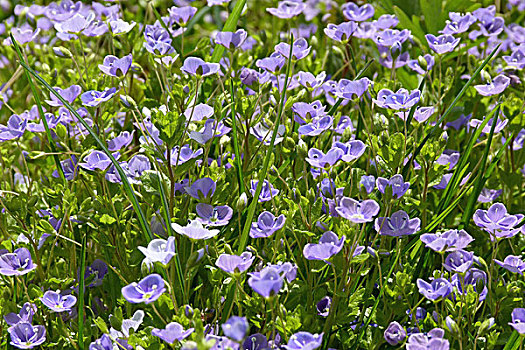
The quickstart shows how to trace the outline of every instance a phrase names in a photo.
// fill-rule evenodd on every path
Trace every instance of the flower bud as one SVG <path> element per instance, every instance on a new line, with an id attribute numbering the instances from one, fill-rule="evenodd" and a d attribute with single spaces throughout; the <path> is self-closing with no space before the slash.
<path id="1" fill-rule="evenodd" d="M 58 47 L 53 47 L 53 51 L 56 56 L 63 58 L 72 58 L 73 56 L 71 52 L 71 51 L 64 47 L 60 46 Z"/>
<path id="2" fill-rule="evenodd" d="M 120 101 L 122 105 L 126 108 L 133 109 L 137 108 L 137 104 L 136 103 L 130 96 L 126 95 L 120 95 Z"/>
<path id="3" fill-rule="evenodd" d="M 492 317 L 484 321 L 483 322 L 479 328 L 478 331 L 478 335 L 481 336 L 483 335 L 491 329 L 495 323 L 495 319 Z"/>
<path id="4" fill-rule="evenodd" d="M 243 192 L 238 199 L 236 205 L 236 210 L 240 212 L 241 212 L 246 208 L 248 204 L 248 200 L 247 196 L 245 192 Z"/>
<path id="5" fill-rule="evenodd" d="M 483 80 L 487 82 L 488 83 L 492 82 L 491 81 L 491 77 L 489 73 L 488 73 L 484 70 L 482 70 L 480 74 Z"/>
<path id="6" fill-rule="evenodd" d="M 455 335 L 459 334 L 459 328 L 456 322 L 449 316 L 447 316 L 445 321 L 446 325 L 449 330 L 449 331 Z"/>
<path id="7" fill-rule="evenodd" d="M 428 65 L 428 63 L 426 59 L 422 56 L 418 56 L 418 62 L 420 66 L 423 70 L 427 71 Z"/>

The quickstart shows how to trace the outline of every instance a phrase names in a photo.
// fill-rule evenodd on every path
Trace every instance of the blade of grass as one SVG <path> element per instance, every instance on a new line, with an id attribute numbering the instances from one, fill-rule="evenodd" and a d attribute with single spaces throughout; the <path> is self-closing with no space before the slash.
<path id="1" fill-rule="evenodd" d="M 441 124 L 452 110 L 461 98 L 477 76 L 479 75 L 481 71 L 489 62 L 498 50 L 501 44 L 498 44 L 492 51 L 489 55 L 476 70 L 471 77 L 463 87 L 450 105 L 445 112 L 439 119 L 436 124 L 424 138 L 415 150 L 409 162 L 407 162 L 403 169 L 402 174 L 406 178 L 409 168 L 423 147 L 430 138 L 441 128 L 440 126 Z"/>
<path id="2" fill-rule="evenodd" d="M 85 292 L 85 266 L 86 254 L 87 236 L 82 237 L 82 243 L 80 261 L 79 291 L 78 300 L 78 343 L 79 349 L 84 349 L 84 314 Z"/>
<path id="3" fill-rule="evenodd" d="M 230 15 L 229 16 L 222 29 L 222 31 L 227 32 L 231 32 L 235 31 L 239 19 L 241 15 L 243 9 L 246 3 L 246 0 L 237 0 Z M 220 45 L 216 45 L 215 47 L 210 61 L 216 63 L 220 60 L 226 48 Z"/>
<path id="4" fill-rule="evenodd" d="M 31 87 L 32 92 L 46 133 L 47 140 L 51 149 L 57 170 L 59 176 L 65 185 L 66 181 L 63 170 L 58 157 L 58 153 L 50 131 L 40 99 L 32 78 L 26 69 L 25 73 Z M 22 54 L 21 49 L 11 33 L 10 32 L 10 37 L 16 52 L 19 58 L 20 62 L 24 62 L 27 64 Z"/>
<path id="5" fill-rule="evenodd" d="M 28 72 L 51 93 L 56 96 L 58 100 L 62 102 L 65 107 L 70 111 L 86 129 L 93 138 L 97 144 L 109 158 L 112 163 L 115 167 L 123 183 L 124 189 L 132 204 L 134 210 L 138 217 L 139 223 L 145 237 L 148 242 L 153 239 L 153 235 L 146 220 L 133 189 L 127 178 L 127 177 L 120 165 L 113 156 L 102 141 L 93 130 L 83 117 L 81 117 L 75 109 L 36 72 L 24 62 L 20 62 L 24 69 Z"/>
<path id="6" fill-rule="evenodd" d="M 237 174 L 239 186 L 239 195 L 242 195 L 245 191 L 244 179 L 242 170 L 240 150 L 239 149 L 236 121 L 237 120 L 236 111 L 236 104 L 235 99 L 233 79 L 231 79 L 230 82 L 231 93 L 232 105 L 232 127 L 233 139 L 235 158 L 235 166 L 237 169 Z"/>

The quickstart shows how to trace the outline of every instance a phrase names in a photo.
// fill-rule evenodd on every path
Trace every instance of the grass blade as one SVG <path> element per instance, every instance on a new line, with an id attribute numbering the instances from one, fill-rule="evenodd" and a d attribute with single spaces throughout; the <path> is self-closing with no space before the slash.
<path id="1" fill-rule="evenodd" d="M 246 0 L 237 0 L 232 11 L 224 25 L 221 31 L 227 32 L 231 32 L 235 31 L 239 19 L 241 15 L 243 9 L 246 3 Z M 216 45 L 212 54 L 210 62 L 218 63 L 225 50 L 225 48 L 221 45 Z"/>
<path id="2" fill-rule="evenodd" d="M 84 332 L 84 314 L 85 292 L 85 266 L 86 254 L 87 236 L 82 237 L 82 243 L 80 261 L 79 291 L 78 300 L 78 343 L 79 349 L 84 349 L 84 340 L 83 336 Z"/>
<path id="3" fill-rule="evenodd" d="M 233 79 L 230 80 L 232 107 L 232 130 L 233 136 L 232 138 L 234 146 L 235 160 L 235 166 L 237 169 L 237 174 L 239 186 L 239 195 L 242 195 L 245 191 L 244 179 L 242 169 L 241 160 L 241 156 L 239 148 L 237 131 L 236 122 L 237 118 L 236 113 L 236 104 L 235 99 Z"/>

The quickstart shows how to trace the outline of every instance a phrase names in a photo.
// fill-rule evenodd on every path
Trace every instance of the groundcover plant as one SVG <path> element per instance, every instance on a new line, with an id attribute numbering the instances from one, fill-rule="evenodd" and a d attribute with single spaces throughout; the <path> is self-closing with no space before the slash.
<path id="1" fill-rule="evenodd" d="M 109 1 L 77 2 L 21 3 L 0 0 L 0 349 L 126 349 L 304 349 L 523 349 L 525 336 L 525 219 L 525 88 L 525 0 L 392 0 L 348 2 L 331 0 L 239 0 Z"/>

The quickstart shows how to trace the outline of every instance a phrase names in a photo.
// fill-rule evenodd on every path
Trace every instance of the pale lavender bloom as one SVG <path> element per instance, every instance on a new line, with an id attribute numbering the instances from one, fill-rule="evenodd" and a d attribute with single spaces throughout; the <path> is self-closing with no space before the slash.
<path id="1" fill-rule="evenodd" d="M 216 34 L 215 40 L 216 44 L 222 45 L 228 49 L 232 50 L 239 47 L 245 41 L 247 36 L 247 32 L 243 29 L 240 29 L 235 32 L 220 32 Z"/>
<path id="2" fill-rule="evenodd" d="M 62 295 L 57 291 L 50 291 L 45 292 L 43 296 L 40 299 L 45 306 L 56 312 L 71 311 L 71 308 L 76 304 L 77 298 L 72 295 Z"/>
<path id="3" fill-rule="evenodd" d="M 511 79 L 504 75 L 500 74 L 491 81 L 487 81 L 487 83 L 483 85 L 475 85 L 474 87 L 480 95 L 485 96 L 490 96 L 500 94 L 509 86 Z"/>
<path id="4" fill-rule="evenodd" d="M 373 38 L 374 42 L 379 46 L 388 47 L 400 47 L 402 43 L 403 43 L 409 38 L 410 34 L 409 30 L 405 29 L 401 31 L 394 29 L 386 29 L 377 33 Z"/>
<path id="5" fill-rule="evenodd" d="M 134 282 L 122 288 L 122 294 L 127 301 L 131 303 L 141 303 L 143 302 L 147 304 L 151 303 L 155 301 L 165 292 L 164 281 L 160 275 L 156 274 L 152 274 L 139 281 L 138 283 Z"/>
<path id="6" fill-rule="evenodd" d="M 250 130 L 252 135 L 258 140 L 264 143 L 264 145 L 270 145 L 273 132 L 273 129 L 269 128 L 264 121 L 258 123 Z M 276 137 L 275 141 L 275 145 L 279 144 L 284 139 L 284 135 L 286 131 L 286 125 L 280 124 L 278 128 Z"/>
<path id="7" fill-rule="evenodd" d="M 288 350 L 311 350 L 319 348 L 322 345 L 323 333 L 319 334 L 313 334 L 306 332 L 302 331 L 296 333 L 291 336 L 287 344 L 283 347 Z"/>
<path id="8" fill-rule="evenodd" d="M 408 62 L 410 58 L 409 53 L 405 52 L 400 55 L 394 59 L 389 48 L 381 47 L 381 45 L 379 50 L 380 54 L 379 63 L 385 67 L 390 69 L 395 68 L 399 68 L 405 66 Z"/>
<path id="9" fill-rule="evenodd" d="M 306 124 L 313 120 L 320 119 L 327 115 L 325 110 L 326 106 L 323 106 L 321 102 L 317 100 L 311 103 L 301 102 L 297 102 L 293 104 L 292 109 L 294 113 L 294 121 L 301 125 Z"/>
<path id="10" fill-rule="evenodd" d="M 305 8 L 305 4 L 301 2 L 291 1 L 280 1 L 277 8 L 267 8 L 266 11 L 273 15 L 282 19 L 292 18 L 302 13 Z"/>
<path id="11" fill-rule="evenodd" d="M 247 317 L 231 316 L 225 323 L 221 325 L 221 327 L 225 335 L 226 336 L 231 339 L 238 342 L 242 341 L 245 337 L 247 332 L 249 329 L 249 324 L 246 318 Z"/>
<path id="12" fill-rule="evenodd" d="M 212 238 L 216 236 L 221 230 L 215 229 L 208 230 L 210 229 L 205 228 L 201 222 L 197 220 L 190 220 L 187 226 L 181 226 L 176 223 L 171 223 L 172 227 L 176 232 L 189 238 L 195 240 L 204 240 Z"/>
<path id="13" fill-rule="evenodd" d="M 197 142 L 202 145 L 206 144 L 210 140 L 214 137 L 220 137 L 228 133 L 232 129 L 225 125 L 222 121 L 218 121 L 218 122 L 214 119 L 207 119 L 204 126 L 200 131 L 191 131 L 189 137 Z"/>
<path id="14" fill-rule="evenodd" d="M 44 116 L 45 117 L 48 124 L 49 129 L 55 129 L 57 125 L 61 122 L 61 115 L 55 115 L 51 113 L 45 113 Z M 42 132 L 46 131 L 44 126 L 43 121 L 41 121 L 37 123 L 28 123 L 26 129 L 31 132 L 37 133 L 38 132 Z"/>
<path id="15" fill-rule="evenodd" d="M 436 161 L 436 163 L 437 163 L 444 166 L 448 165 L 448 170 L 452 170 L 457 164 L 459 160 L 460 156 L 460 153 L 453 150 L 445 150 Z"/>
<path id="16" fill-rule="evenodd" d="M 19 314 L 11 313 L 8 314 L 4 316 L 4 319 L 9 326 L 13 326 L 19 323 L 24 322 L 31 323 L 33 318 L 33 316 L 36 311 L 36 306 L 30 303 L 26 302 L 22 307 L 20 310 Z"/>
<path id="17" fill-rule="evenodd" d="M 311 49 L 307 42 L 305 38 L 300 38 L 295 40 L 292 46 L 292 59 L 299 60 L 306 57 L 310 53 Z M 282 42 L 275 46 L 275 51 L 287 59 L 289 58 L 290 52 L 290 44 Z"/>
<path id="18" fill-rule="evenodd" d="M 265 179 L 262 186 L 258 201 L 261 202 L 265 202 L 271 200 L 271 199 L 279 194 L 279 190 L 274 188 L 272 184 L 267 180 Z M 252 196 L 254 196 L 259 182 L 259 180 L 251 180 L 250 183 L 250 187 L 249 192 L 250 192 Z"/>
<path id="19" fill-rule="evenodd" d="M 239 76 L 239 78 L 244 85 L 251 86 L 254 84 L 259 82 L 260 74 L 260 73 L 255 70 L 250 68 L 242 67 Z"/>
<path id="20" fill-rule="evenodd" d="M 207 5 L 210 6 L 219 6 L 227 4 L 232 0 L 207 0 Z"/>
<path id="21" fill-rule="evenodd" d="M 110 29 L 114 36 L 115 35 L 125 34 L 129 32 L 135 27 L 136 24 L 137 23 L 133 21 L 129 23 L 121 19 L 117 18 L 118 19 L 110 20 L 109 23 Z"/>
<path id="22" fill-rule="evenodd" d="M 324 33 L 330 38 L 336 41 L 341 42 L 347 42 L 353 35 L 356 31 L 358 27 L 357 23 L 351 21 L 348 22 L 344 22 L 338 25 L 334 24 L 330 24 L 324 29 Z"/>
<path id="23" fill-rule="evenodd" d="M 0 142 L 6 141 L 22 137 L 26 129 L 27 125 L 27 119 L 22 119 L 19 115 L 13 114 L 9 119 L 6 126 L 0 124 Z"/>
<path id="24" fill-rule="evenodd" d="M 102 64 L 98 66 L 101 71 L 110 76 L 119 77 L 126 75 L 132 64 L 132 53 L 121 58 L 111 55 L 107 55 L 104 59 Z"/>
<path id="25" fill-rule="evenodd" d="M 509 326 L 510 325 L 521 335 L 525 335 L 525 308 L 515 308 L 512 312 L 511 317 L 512 315 L 512 322 L 509 322 Z"/>
<path id="26" fill-rule="evenodd" d="M 437 252 L 450 252 L 455 250 L 462 249 L 466 248 L 474 239 L 464 230 L 454 230 L 448 230 L 442 233 L 426 233 L 421 235 L 420 240 L 429 248 Z"/>
<path id="27" fill-rule="evenodd" d="M 108 334 L 103 334 L 102 337 L 96 340 L 89 345 L 89 350 L 113 350 L 113 342 Z"/>
<path id="28" fill-rule="evenodd" d="M 433 68 L 435 61 L 434 57 L 433 56 L 429 54 L 425 54 L 424 56 L 420 56 L 420 58 L 420 59 L 419 59 L 409 60 L 407 63 L 408 67 L 413 70 L 422 75 L 429 71 Z M 421 59 L 426 62 L 426 66 L 425 68 L 421 67 L 421 66 L 420 60 Z"/>
<path id="29" fill-rule="evenodd" d="M 477 20 L 472 15 L 468 13 L 464 15 L 457 13 L 453 14 L 452 12 L 450 15 L 451 20 L 446 20 L 445 28 L 439 33 L 452 35 L 457 34 L 463 33 L 469 30 L 470 26 Z"/>
<path id="30" fill-rule="evenodd" d="M 499 260 L 495 259 L 494 260 L 497 264 L 511 272 L 516 273 L 518 273 L 522 275 L 525 270 L 525 262 L 518 257 L 520 256 L 508 255 L 504 260 L 503 262 Z"/>
<path id="31" fill-rule="evenodd" d="M 373 191 L 375 187 L 376 181 L 375 177 L 372 175 L 363 175 L 360 180 L 360 185 L 364 187 L 367 194 L 369 194 Z"/>
<path id="32" fill-rule="evenodd" d="M 270 237 L 274 233 L 284 227 L 285 223 L 286 217 L 282 214 L 276 217 L 271 213 L 267 211 L 263 211 L 258 217 L 257 222 L 253 222 L 251 226 L 250 233 L 250 237 L 255 238 L 263 238 Z"/>
<path id="33" fill-rule="evenodd" d="M 333 256 L 340 252 L 343 247 L 345 240 L 344 234 L 340 239 L 334 232 L 330 231 L 326 231 L 319 240 L 319 244 L 313 244 L 311 243 L 304 246 L 303 253 L 306 259 L 311 260 L 328 260 Z"/>
<path id="34" fill-rule="evenodd" d="M 181 341 L 185 339 L 194 332 L 194 328 L 190 328 L 185 331 L 182 325 L 176 322 L 172 322 L 167 324 L 165 329 L 161 329 L 155 328 L 152 330 L 151 334 L 161 339 L 169 344 L 173 344 L 177 341 Z"/>
<path id="35" fill-rule="evenodd" d="M 298 129 L 298 134 L 300 135 L 313 136 L 317 136 L 330 129 L 333 125 L 333 118 L 327 115 L 321 118 L 313 120 L 310 124 L 301 125 Z"/>
<path id="36" fill-rule="evenodd" d="M 474 291 L 479 294 L 479 300 L 482 301 L 485 299 L 488 293 L 487 282 L 487 274 L 483 271 L 479 269 L 475 268 L 470 268 L 465 273 L 464 277 L 460 277 L 460 272 L 453 275 L 451 279 L 451 283 L 456 289 L 456 294 L 467 294 L 469 290 L 468 285 L 472 286 Z M 481 288 L 481 290 L 477 290 Z M 477 259 L 476 257 L 473 258 Z"/>
<path id="37" fill-rule="evenodd" d="M 520 70 L 524 68 L 525 68 L 525 48 L 524 50 L 518 48 L 518 49 L 514 50 L 510 56 L 503 56 L 503 58 L 507 64 L 509 66 Z"/>
<path id="38" fill-rule="evenodd" d="M 209 200 L 213 195 L 215 191 L 216 187 L 216 183 L 210 178 L 206 177 L 195 181 L 191 186 L 186 187 L 186 192 L 192 197 L 200 201 Z"/>
<path id="39" fill-rule="evenodd" d="M 300 84 L 304 87 L 310 89 L 314 89 L 322 85 L 326 77 L 326 73 L 324 71 L 320 73 L 316 76 L 309 72 L 300 71 L 296 76 L 299 83 Z"/>
<path id="40" fill-rule="evenodd" d="M 355 37 L 363 39 L 373 39 L 375 38 L 378 31 L 377 32 L 377 27 L 371 22 L 360 22 L 357 29 L 354 35 Z"/>
<path id="41" fill-rule="evenodd" d="M 415 120 L 419 123 L 423 123 L 429 119 L 434 113 L 436 108 L 432 107 L 417 107 L 414 113 L 413 118 Z M 394 113 L 398 116 L 403 120 L 405 121 L 407 120 L 409 115 L 409 111 L 401 111 Z"/>
<path id="42" fill-rule="evenodd" d="M 459 273 L 464 273 L 473 265 L 474 253 L 459 249 L 449 254 L 446 258 L 444 262 L 444 268 L 448 271 Z"/>
<path id="43" fill-rule="evenodd" d="M 58 94 L 70 104 L 72 104 L 76 98 L 80 95 L 81 91 L 81 87 L 78 85 L 72 85 L 66 89 L 62 89 L 58 87 L 53 88 Z M 44 101 L 51 106 L 58 107 L 63 106 L 63 103 L 52 93 L 50 93 L 50 100 Z"/>
<path id="44" fill-rule="evenodd" d="M 37 265 L 32 262 L 31 255 L 27 248 L 18 248 L 12 253 L 4 249 L 0 249 L 0 274 L 7 276 L 19 276 L 24 275 L 35 269 L 36 269 Z"/>
<path id="45" fill-rule="evenodd" d="M 375 21 L 373 23 L 376 28 L 381 30 L 396 27 L 399 22 L 398 18 L 394 15 L 389 14 L 385 14 L 383 15 L 382 15 Z"/>
<path id="46" fill-rule="evenodd" d="M 337 125 L 334 130 L 337 133 L 343 135 L 346 129 L 347 130 L 353 133 L 355 129 L 351 120 L 350 117 L 343 115 L 340 119 Z"/>
<path id="47" fill-rule="evenodd" d="M 259 59 L 256 62 L 256 66 L 265 70 L 266 71 L 273 73 L 279 72 L 286 62 L 286 59 L 278 53 L 274 51 L 270 56 L 265 58 Z"/>
<path id="48" fill-rule="evenodd" d="M 359 202 L 351 198 L 343 197 L 339 202 L 335 209 L 337 213 L 342 217 L 347 219 L 355 223 L 371 222 L 375 216 L 379 213 L 380 208 L 376 201 L 370 199 Z"/>
<path id="49" fill-rule="evenodd" d="M 86 106 L 95 107 L 106 101 L 110 100 L 115 94 L 118 90 L 115 88 L 110 88 L 103 91 L 90 90 L 84 93 L 81 96 L 82 103 Z"/>
<path id="50" fill-rule="evenodd" d="M 154 239 L 149 242 L 147 247 L 138 246 L 138 248 L 145 256 L 143 263 L 147 265 L 148 267 L 152 265 L 156 262 L 159 262 L 166 266 L 175 255 L 175 237 L 171 236 L 167 240 L 161 239 Z"/>
<path id="51" fill-rule="evenodd" d="M 388 89 L 383 89 L 377 94 L 377 99 L 373 99 L 374 103 L 383 108 L 398 110 L 402 109 L 405 110 L 410 108 L 419 102 L 422 93 L 418 90 L 412 90 L 410 93 L 408 90 L 401 88 L 395 93 Z"/>
<path id="52" fill-rule="evenodd" d="M 104 170 L 112 163 L 109 157 L 103 151 L 94 150 L 88 155 L 84 158 L 84 162 L 78 164 L 84 169 L 92 171 L 99 170 Z M 116 158 L 115 155 L 119 155 L 116 153 L 112 155 Z"/>
<path id="53" fill-rule="evenodd" d="M 108 267 L 106 263 L 99 259 L 95 259 L 91 265 L 87 266 L 84 275 L 86 281 L 90 281 L 89 282 L 86 287 L 94 287 L 102 285 L 104 276 L 108 273 Z"/>
<path id="54" fill-rule="evenodd" d="M 202 154 L 204 150 L 200 149 L 199 149 L 195 151 L 192 150 L 188 144 L 182 146 L 179 156 L 179 146 L 175 146 L 172 150 L 171 155 L 171 164 L 174 165 L 180 165 L 192 159 L 196 158 Z"/>
<path id="55" fill-rule="evenodd" d="M 341 8 L 343 14 L 348 20 L 353 21 L 360 22 L 365 21 L 373 16 L 375 11 L 371 4 L 367 4 L 360 6 L 352 2 L 344 4 Z"/>
<path id="56" fill-rule="evenodd" d="M 256 292 L 262 296 L 267 298 L 278 293 L 282 287 L 284 282 L 283 277 L 280 273 L 280 269 L 276 267 L 272 266 L 268 266 L 259 272 L 249 273 L 250 277 L 248 281 L 249 286 Z"/>
<path id="57" fill-rule="evenodd" d="M 40 32 L 40 29 L 38 28 L 34 31 L 30 28 L 19 28 L 15 27 L 11 29 L 11 32 L 14 38 L 18 44 L 23 45 L 30 42 L 34 41 Z M 12 39 L 8 38 L 2 43 L 5 45 L 12 45 L 11 40 Z"/>
<path id="58" fill-rule="evenodd" d="M 473 217 L 474 221 L 477 226 L 490 233 L 491 240 L 493 241 L 497 238 L 507 238 L 513 236 L 519 232 L 519 228 L 515 228 L 525 216 L 521 214 L 512 215 L 507 213 L 506 207 L 501 203 L 495 203 L 487 210 L 477 209 Z"/>
<path id="59" fill-rule="evenodd" d="M 44 326 L 39 325 L 33 326 L 27 322 L 21 322 L 16 325 L 9 328 L 8 329 L 11 339 L 10 344 L 17 348 L 22 349 L 30 349 L 39 345 L 43 344 L 46 338 L 46 331 Z"/>
<path id="60" fill-rule="evenodd" d="M 445 189 L 448 185 L 452 177 L 453 173 L 449 173 L 443 175 L 441 180 L 439 184 L 433 186 L 433 188 L 438 189 Z M 470 177 L 471 173 L 470 172 L 461 180 L 460 185 L 461 186 L 462 186 L 467 182 Z"/>
<path id="61" fill-rule="evenodd" d="M 422 333 L 414 333 L 409 336 L 408 341 L 406 345 L 406 350 L 449 350 L 450 346 L 449 341 L 443 338 L 445 333 L 443 329 L 439 328 L 434 328 L 426 334 Z"/>
<path id="62" fill-rule="evenodd" d="M 503 30 L 505 26 L 505 22 L 502 17 L 484 16 L 480 19 L 478 24 L 481 32 L 484 36 L 496 36 L 500 34 Z"/>
<path id="63" fill-rule="evenodd" d="M 134 131 L 131 132 L 131 133 L 127 131 L 123 131 L 116 137 L 108 141 L 108 148 L 111 152 L 118 151 L 123 148 L 128 146 L 133 140 Z"/>
<path id="64" fill-rule="evenodd" d="M 355 97 L 360 98 L 368 89 L 370 85 L 371 81 L 366 77 L 358 80 L 353 80 L 341 79 L 337 85 L 334 93 L 336 97 L 347 99 L 352 99 Z"/>
<path id="65" fill-rule="evenodd" d="M 196 57 L 187 57 L 185 60 L 181 70 L 186 73 L 190 75 L 196 76 L 203 77 L 210 75 L 215 74 L 219 71 L 220 67 L 219 63 L 208 63 L 200 58 Z"/>
<path id="66" fill-rule="evenodd" d="M 196 207 L 196 211 L 198 216 L 197 219 L 201 222 L 206 225 L 213 226 L 224 226 L 228 224 L 233 214 L 233 209 L 226 205 L 224 206 L 218 206 L 214 207 L 211 205 L 203 203 L 199 203 Z"/>
<path id="67" fill-rule="evenodd" d="M 367 147 L 362 141 L 358 140 L 352 140 L 345 143 L 338 142 L 338 141 L 333 144 L 333 148 L 340 148 L 343 152 L 340 159 L 344 162 L 350 162 L 354 161 L 363 155 Z"/>
<path id="68" fill-rule="evenodd" d="M 169 33 L 164 28 L 159 25 L 146 25 L 144 33 L 144 37 L 146 42 L 145 45 L 146 50 L 151 53 L 160 56 L 168 55 L 175 52 L 174 48 L 171 46 L 172 40 Z"/>
<path id="69" fill-rule="evenodd" d="M 68 19 L 64 21 L 55 23 L 54 26 L 58 33 L 69 33 L 78 34 L 88 27 L 94 19 L 94 14 L 86 17 L 79 13 L 77 13 Z"/>
<path id="70" fill-rule="evenodd" d="M 452 35 L 444 34 L 437 37 L 431 34 L 426 34 L 425 37 L 431 49 L 438 54 L 442 54 L 452 52 L 459 43 L 460 42 L 460 38 L 455 39 Z"/>
<path id="71" fill-rule="evenodd" d="M 234 274 L 235 273 L 240 273 L 245 271 L 252 265 L 254 258 L 250 252 L 245 252 L 238 256 L 239 255 L 222 254 L 217 258 L 216 265 L 218 267 L 222 270 L 228 273 Z"/>
<path id="72" fill-rule="evenodd" d="M 328 316 L 330 311 L 332 300 L 332 298 L 328 296 L 324 296 L 316 305 L 317 313 L 321 316 L 326 317 Z"/>
<path id="73" fill-rule="evenodd" d="M 403 175 L 397 174 L 390 178 L 390 180 L 382 177 L 377 177 L 376 184 L 379 191 L 384 194 L 387 188 L 387 187 L 391 187 L 394 198 L 400 198 L 406 193 L 410 186 L 410 182 L 404 182 Z"/>
<path id="74" fill-rule="evenodd" d="M 420 224 L 421 222 L 419 218 L 410 219 L 407 213 L 402 210 L 400 210 L 394 213 L 393 213 L 391 217 L 378 217 L 375 221 L 375 230 L 381 235 L 391 236 L 396 237 L 414 234 L 415 233 L 420 230 Z"/>
<path id="75" fill-rule="evenodd" d="M 426 298 L 430 300 L 435 301 L 445 298 L 452 293 L 453 288 L 451 283 L 447 279 L 443 278 L 434 279 L 429 283 L 421 279 L 417 279 L 417 284 L 419 291 L 419 293 L 423 294 Z"/>
<path id="76" fill-rule="evenodd" d="M 336 163 L 342 158 L 344 151 L 340 148 L 335 147 L 330 149 L 326 154 L 319 150 L 315 148 L 311 148 L 308 152 L 308 157 L 304 159 L 312 166 L 318 168 L 325 168 L 333 166 Z"/>
<path id="77" fill-rule="evenodd" d="M 403 341 L 406 337 L 406 331 L 398 322 L 394 321 L 389 324 L 389 326 L 385 329 L 384 334 L 384 338 L 390 345 L 394 346 L 398 344 Z"/>
<path id="78" fill-rule="evenodd" d="M 186 6 L 182 7 L 172 7 L 168 9 L 169 16 L 170 20 L 174 21 L 175 22 L 181 26 L 185 26 L 189 21 L 194 16 L 197 11 L 197 8 L 189 6 Z"/>
<path id="79" fill-rule="evenodd" d="M 501 189 L 497 190 L 487 189 L 488 188 L 483 188 L 478 197 L 477 201 L 481 203 L 489 203 L 493 201 L 497 198 L 502 194 L 502 190 Z"/>

